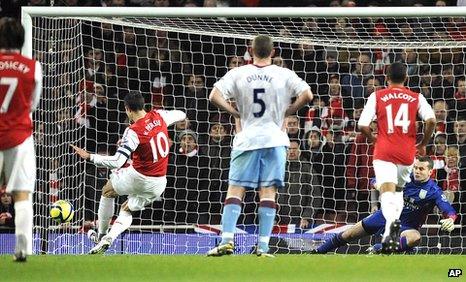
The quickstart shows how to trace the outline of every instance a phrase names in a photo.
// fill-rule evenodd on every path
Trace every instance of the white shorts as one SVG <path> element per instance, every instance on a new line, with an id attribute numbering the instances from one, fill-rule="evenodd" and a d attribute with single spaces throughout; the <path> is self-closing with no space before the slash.
<path id="1" fill-rule="evenodd" d="M 404 187 L 405 184 L 410 182 L 410 175 L 412 171 L 413 164 L 408 166 L 395 164 L 393 163 L 380 160 L 373 160 L 373 166 L 375 174 L 376 181 L 376 185 L 377 191 L 382 183 L 395 183 L 397 187 Z"/>
<path id="2" fill-rule="evenodd" d="M 160 198 L 165 189 L 167 181 L 165 176 L 163 177 L 152 177 L 143 175 L 138 172 L 131 166 L 122 168 L 112 171 L 110 178 L 111 183 L 113 188 L 118 195 L 128 195 L 128 206 L 131 211 L 137 211 L 144 210 L 145 206 Z"/>
<path id="3" fill-rule="evenodd" d="M 6 192 L 10 193 L 14 191 L 18 191 L 33 192 L 36 178 L 36 161 L 33 137 L 31 135 L 21 144 L 8 150 L 0 151 L 0 185 L 6 182 Z"/>

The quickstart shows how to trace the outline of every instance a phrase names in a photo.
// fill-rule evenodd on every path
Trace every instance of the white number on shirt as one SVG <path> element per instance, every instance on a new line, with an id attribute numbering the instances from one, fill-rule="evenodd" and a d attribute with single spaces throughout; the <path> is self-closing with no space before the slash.
<path id="1" fill-rule="evenodd" d="M 402 127 L 402 132 L 404 133 L 408 133 L 408 129 L 410 124 L 409 117 L 409 111 L 408 104 L 406 103 L 402 103 L 395 117 L 395 119 L 393 119 L 392 109 L 392 105 L 391 104 L 386 106 L 387 119 L 388 127 L 388 132 L 389 134 L 394 132 L 394 126 L 397 126 Z"/>
<path id="2" fill-rule="evenodd" d="M 166 157 L 168 155 L 169 151 L 169 144 L 168 139 L 165 133 L 163 132 L 159 132 L 156 136 L 150 139 L 150 144 L 153 156 L 153 161 L 154 163 L 158 161 L 158 157 L 157 153 L 159 153 L 162 158 Z M 165 144 L 162 144 L 162 140 L 163 142 Z M 154 138 L 155 139 L 157 140 L 155 142 Z"/>
<path id="3" fill-rule="evenodd" d="M 18 78 L 8 77 L 3 77 L 1 78 L 0 79 L 0 85 L 7 85 L 8 87 L 4 100 L 0 108 L 0 113 L 5 113 L 7 112 L 12 98 L 17 86 L 18 82 Z"/>

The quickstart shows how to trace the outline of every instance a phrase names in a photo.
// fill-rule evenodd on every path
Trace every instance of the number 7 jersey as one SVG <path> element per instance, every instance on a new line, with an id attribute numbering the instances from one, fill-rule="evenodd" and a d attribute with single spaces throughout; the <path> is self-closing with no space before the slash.
<path id="1" fill-rule="evenodd" d="M 431 118 L 436 118 L 431 107 L 427 102 L 423 95 L 412 91 L 406 88 L 390 87 L 388 88 L 379 90 L 371 94 L 365 106 L 358 123 L 361 126 L 369 126 L 372 120 L 377 119 L 377 139 L 374 150 L 374 160 L 380 160 L 402 165 L 411 165 L 414 161 L 416 150 L 416 136 L 417 130 L 416 126 L 417 114 L 424 121 Z"/>
<path id="2" fill-rule="evenodd" d="M 0 146 L 0 150 L 4 150 L 12 148 L 24 142 L 28 137 L 32 135 L 33 127 L 31 114 L 38 105 L 42 88 L 42 71 L 39 62 L 25 57 L 18 53 L 0 53 Z"/>

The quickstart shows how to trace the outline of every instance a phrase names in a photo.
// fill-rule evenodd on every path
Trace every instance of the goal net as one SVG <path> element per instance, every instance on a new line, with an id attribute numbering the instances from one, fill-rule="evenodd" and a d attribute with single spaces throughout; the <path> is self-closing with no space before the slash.
<path id="1" fill-rule="evenodd" d="M 370 184 L 374 174 L 371 166 L 373 149 L 355 128 L 367 95 L 385 85 L 384 75 L 387 65 L 397 60 L 407 64 L 409 77 L 407 84 L 411 89 L 421 92 L 434 107 L 439 122 L 428 153 L 435 159 L 435 177 L 459 215 L 455 232 L 446 233 L 439 230 L 440 212 L 435 207 L 420 230 L 422 240 L 416 251 L 420 253 L 462 253 L 465 249 L 465 237 L 460 224 L 465 211 L 464 172 L 464 145 L 466 133 L 465 114 L 466 89 L 465 74 L 466 19 L 441 9 L 409 10 L 415 8 L 394 9 L 392 15 L 369 9 L 334 10 L 335 14 L 325 9 L 286 9 L 286 18 L 272 9 L 227 10 L 221 9 L 192 10 L 192 17 L 185 9 L 122 9 L 104 9 L 67 8 L 26 9 L 32 18 L 32 43 L 25 48 L 42 63 L 44 71 L 44 90 L 39 109 L 35 114 L 35 134 L 39 173 L 35 196 L 35 251 L 46 253 L 86 253 L 92 245 L 85 235 L 87 230 L 96 225 L 101 190 L 111 172 L 81 161 L 70 151 L 69 144 L 77 144 L 100 154 L 113 154 L 124 130 L 128 125 L 123 104 L 124 95 L 132 91 L 142 92 L 148 108 L 183 109 L 189 118 L 170 129 L 171 147 L 167 187 L 161 200 L 134 215 L 133 226 L 116 241 L 109 253 L 203 254 L 218 242 L 222 208 L 228 185 L 228 172 L 234 126 L 230 117 L 209 104 L 208 95 L 214 83 L 230 69 L 252 62 L 249 45 L 256 34 L 269 34 L 276 42 L 273 63 L 293 70 L 309 84 L 316 97 L 309 106 L 287 120 L 287 130 L 292 142 L 288 157 L 285 189 L 279 192 L 277 218 L 271 245 L 273 252 L 301 253 L 317 246 L 325 239 L 350 227 L 377 209 L 378 198 Z M 236 232 L 236 253 L 249 253 L 257 240 L 257 194 L 247 192 Z M 58 199 L 68 199 L 77 210 L 72 223 L 58 226 L 48 217 L 49 204 Z M 352 243 L 338 252 L 361 253 L 381 238 L 375 236 Z M 114 219 L 125 197 L 119 197 Z"/>

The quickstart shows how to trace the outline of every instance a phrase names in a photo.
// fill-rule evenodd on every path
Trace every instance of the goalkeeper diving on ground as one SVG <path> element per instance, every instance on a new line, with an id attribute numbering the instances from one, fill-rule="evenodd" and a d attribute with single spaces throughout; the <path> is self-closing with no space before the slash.
<path id="1" fill-rule="evenodd" d="M 430 178 L 433 167 L 433 161 L 428 157 L 418 157 L 415 161 L 411 177 L 411 181 L 405 185 L 403 190 L 404 196 L 404 206 L 400 217 L 401 225 L 398 246 L 394 253 L 411 252 L 421 242 L 421 236 L 419 230 L 429 213 L 431 213 L 435 205 L 442 213 L 444 218 L 440 222 L 440 227 L 442 231 L 450 232 L 454 230 L 454 224 L 457 214 L 436 182 Z M 343 232 L 336 235 L 328 239 L 318 248 L 311 251 L 314 254 L 324 254 L 337 248 L 345 245 L 350 242 L 372 235 L 380 236 L 384 232 L 385 226 L 385 219 L 381 210 L 378 210 Z M 382 244 L 378 243 L 367 249 L 371 253 L 382 253 Z"/>

